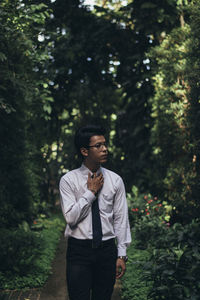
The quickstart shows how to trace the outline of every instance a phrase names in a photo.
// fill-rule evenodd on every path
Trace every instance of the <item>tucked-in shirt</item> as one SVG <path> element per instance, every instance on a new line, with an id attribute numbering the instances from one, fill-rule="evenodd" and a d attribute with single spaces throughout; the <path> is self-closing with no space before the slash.
<path id="1" fill-rule="evenodd" d="M 93 201 L 96 201 L 96 197 L 87 187 L 88 173 L 92 174 L 90 170 L 83 164 L 80 168 L 70 171 L 63 176 L 60 181 L 60 194 L 62 211 L 67 223 L 65 234 L 66 238 L 70 236 L 79 239 L 88 239 L 92 240 L 93 236 L 92 231 L 92 213 L 91 208 Z M 123 181 L 121 177 L 115 173 L 105 168 L 100 167 L 96 174 L 102 173 L 104 178 L 104 184 L 98 194 L 98 198 L 101 222 L 103 235 L 102 240 L 104 241 L 112 238 L 116 238 L 118 250 L 118 256 L 125 256 L 127 246 L 131 243 L 130 225 L 129 227 L 128 212 L 125 189 Z"/>

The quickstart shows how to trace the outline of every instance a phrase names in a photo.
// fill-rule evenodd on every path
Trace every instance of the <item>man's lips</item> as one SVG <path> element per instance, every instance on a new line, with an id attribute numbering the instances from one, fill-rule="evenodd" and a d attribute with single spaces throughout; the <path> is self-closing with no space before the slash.
<path id="1" fill-rule="evenodd" d="M 104 154 L 106 155 L 102 155 L 101 158 L 106 159 L 107 159 L 108 155 L 109 154 Z"/>

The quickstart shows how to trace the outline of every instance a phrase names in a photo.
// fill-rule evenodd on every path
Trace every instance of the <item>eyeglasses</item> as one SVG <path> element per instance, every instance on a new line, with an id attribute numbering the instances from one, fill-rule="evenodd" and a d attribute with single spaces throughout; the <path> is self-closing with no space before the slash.
<path id="1" fill-rule="evenodd" d="M 97 143 L 97 144 L 89 146 L 88 147 L 88 148 L 92 148 L 93 147 L 97 149 L 99 151 L 101 151 L 104 147 L 107 148 L 108 147 L 107 143 Z"/>

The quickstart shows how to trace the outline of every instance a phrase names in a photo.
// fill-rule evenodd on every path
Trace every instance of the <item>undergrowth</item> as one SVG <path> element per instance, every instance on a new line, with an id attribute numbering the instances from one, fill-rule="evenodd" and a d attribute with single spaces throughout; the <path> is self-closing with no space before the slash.
<path id="1" fill-rule="evenodd" d="M 51 264 L 54 257 L 60 236 L 65 224 L 63 220 L 62 216 L 58 215 L 47 218 L 43 214 L 38 219 L 34 221 L 32 226 L 30 226 L 26 223 L 21 224 L 21 226 L 14 230 L 0 229 L 0 236 L 1 240 L 0 249 L 0 263 L 1 267 L 0 274 L 0 289 L 21 289 L 26 288 L 39 287 L 43 285 L 51 272 Z"/>
<path id="2" fill-rule="evenodd" d="M 127 263 L 127 267 L 126 272 L 121 282 L 122 284 L 122 288 L 121 290 L 122 294 L 121 296 L 123 300 L 144 300 L 146 299 L 151 287 L 151 282 L 146 282 L 143 277 L 143 267 L 144 263 L 148 260 L 149 255 L 147 250 L 136 249 L 135 245 L 134 236 L 133 236 L 131 245 L 127 250 L 128 257 L 129 259 Z"/>

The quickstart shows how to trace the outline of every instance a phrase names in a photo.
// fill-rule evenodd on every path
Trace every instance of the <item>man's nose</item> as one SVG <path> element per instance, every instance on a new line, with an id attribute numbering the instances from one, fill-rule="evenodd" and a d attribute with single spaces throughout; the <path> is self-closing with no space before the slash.
<path id="1" fill-rule="evenodd" d="M 102 145 L 102 149 L 103 151 L 107 151 L 108 150 L 108 146 L 106 145 Z"/>

